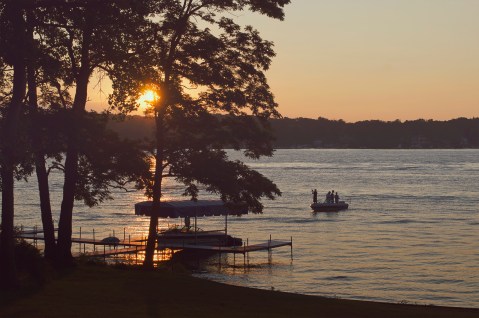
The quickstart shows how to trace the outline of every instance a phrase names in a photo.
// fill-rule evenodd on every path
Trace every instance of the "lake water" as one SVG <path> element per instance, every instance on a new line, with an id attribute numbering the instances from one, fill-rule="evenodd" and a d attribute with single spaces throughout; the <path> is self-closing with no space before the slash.
<path id="1" fill-rule="evenodd" d="M 233 256 L 223 256 L 220 267 L 216 256 L 204 265 L 206 271 L 194 275 L 231 284 L 305 294 L 354 299 L 470 307 L 479 307 L 479 154 L 479 150 L 278 150 L 274 157 L 257 161 L 247 160 L 248 164 L 273 180 L 283 192 L 283 196 L 274 201 L 265 201 L 265 213 L 228 219 L 228 232 L 253 243 L 266 241 L 271 233 L 273 239 L 289 240 L 293 236 L 294 258 L 291 262 L 289 247 L 275 249 L 270 256 L 265 252 L 250 253 L 249 265 L 244 269 L 242 257 L 236 259 L 237 266 L 233 266 Z M 74 227 L 77 235 L 81 225 L 83 235 L 87 236 L 94 227 L 97 237 L 112 235 L 114 230 L 120 238 L 125 230 L 127 234 L 138 235 L 147 233 L 148 218 L 134 216 L 133 203 L 145 200 L 140 192 L 114 193 L 115 199 L 92 209 L 79 205 L 75 208 Z M 35 185 L 33 181 L 17 184 L 16 225 L 41 225 Z M 350 210 L 333 213 L 312 213 L 310 207 L 312 188 L 317 188 L 321 200 L 328 190 L 335 190 L 350 203 Z M 62 179 L 60 175 L 52 175 L 53 200 L 57 208 L 60 202 Z M 208 229 L 224 227 L 223 217 L 199 220 L 199 227 Z M 181 191 L 177 185 L 166 185 L 169 198 L 176 198 Z M 175 220 L 162 220 L 162 227 Z M 241 157 L 232 153 L 232 157 Z"/>

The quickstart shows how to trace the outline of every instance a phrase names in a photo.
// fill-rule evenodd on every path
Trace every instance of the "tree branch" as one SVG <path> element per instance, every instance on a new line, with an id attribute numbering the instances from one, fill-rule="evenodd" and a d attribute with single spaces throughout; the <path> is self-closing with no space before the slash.
<path id="1" fill-rule="evenodd" d="M 57 90 L 60 100 L 64 109 L 67 109 L 67 105 L 65 100 L 63 96 L 63 92 L 61 90 L 61 85 L 56 81 L 51 84 L 57 89 Z"/>
<path id="2" fill-rule="evenodd" d="M 34 1 L 28 2 L 24 4 L 24 8 L 41 8 L 62 7 L 71 8 L 103 5 L 106 3 L 117 3 L 115 4 L 124 3 L 128 3 L 128 0 L 107 0 L 109 1 L 103 0 L 38 0 Z"/>
<path id="3" fill-rule="evenodd" d="M 74 36 L 72 31 L 71 30 L 67 30 L 69 35 L 68 43 L 67 47 L 68 53 L 71 63 L 72 67 L 71 67 L 75 77 L 76 78 L 78 74 L 77 62 L 76 61 L 75 55 L 73 49 L 73 41 Z"/>

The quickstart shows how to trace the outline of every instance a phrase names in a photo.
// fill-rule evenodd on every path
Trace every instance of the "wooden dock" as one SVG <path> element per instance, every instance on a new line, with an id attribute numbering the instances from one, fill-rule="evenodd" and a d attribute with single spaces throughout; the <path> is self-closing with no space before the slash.
<path id="1" fill-rule="evenodd" d="M 106 249 L 106 245 L 103 250 L 99 249 L 99 250 L 90 251 L 86 252 L 80 252 L 72 253 L 73 257 L 77 258 L 82 256 L 89 257 L 105 257 L 126 254 L 134 254 L 140 252 L 144 252 L 146 248 L 147 247 L 145 245 L 125 248 L 116 248 Z"/>
<path id="2" fill-rule="evenodd" d="M 226 253 L 243 254 L 257 251 L 268 250 L 280 247 L 287 246 L 292 246 L 292 241 L 278 241 L 268 241 L 264 243 L 231 247 L 220 246 L 200 245 L 191 244 L 173 243 L 159 243 L 158 246 L 159 249 L 166 248 L 173 249 L 196 250 L 209 251 L 221 253 Z"/>
<path id="3" fill-rule="evenodd" d="M 117 243 L 101 242 L 103 241 L 95 239 L 87 238 L 76 238 L 72 237 L 72 243 L 80 244 L 97 245 L 104 245 L 108 246 L 111 245 L 132 246 L 132 247 L 145 245 L 144 244 L 145 240 L 140 238 L 129 240 L 121 240 Z M 21 233 L 21 234 L 16 236 L 16 237 L 24 239 L 33 240 L 44 240 L 44 237 L 33 234 L 25 234 Z"/>
<path id="4" fill-rule="evenodd" d="M 71 254 L 75 257 L 85 256 L 88 257 L 105 257 L 126 254 L 135 254 L 146 251 L 146 238 L 131 238 L 129 235 L 128 238 L 115 243 L 107 242 L 93 238 L 72 237 L 72 243 L 79 244 L 80 251 Z M 246 255 L 251 252 L 262 251 L 270 251 L 273 249 L 286 246 L 290 246 L 291 250 L 291 260 L 293 257 L 292 243 L 292 238 L 288 241 L 272 240 L 270 235 L 270 239 L 265 242 L 251 245 L 247 243 L 241 246 L 227 247 L 229 246 L 222 246 L 202 245 L 183 242 L 179 242 L 163 241 L 157 242 L 157 250 L 167 250 L 165 249 L 176 250 L 206 251 L 221 254 L 225 253 Z M 36 243 L 39 240 L 44 240 L 43 231 L 36 229 L 32 231 L 21 231 L 16 237 L 21 239 L 32 240 Z M 93 250 L 86 251 L 86 245 L 93 245 Z M 126 233 L 123 237 L 126 238 Z"/>

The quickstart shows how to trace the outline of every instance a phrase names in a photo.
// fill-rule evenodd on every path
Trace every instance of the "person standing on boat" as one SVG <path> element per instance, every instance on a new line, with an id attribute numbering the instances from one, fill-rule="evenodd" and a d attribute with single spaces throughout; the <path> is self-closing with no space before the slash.
<path id="1" fill-rule="evenodd" d="M 312 190 L 313 198 L 313 203 L 317 203 L 317 189 L 313 189 L 315 190 Z"/>
<path id="2" fill-rule="evenodd" d="M 326 196 L 326 203 L 330 203 L 331 199 L 331 192 L 329 191 Z"/>
<path id="3" fill-rule="evenodd" d="M 330 203 L 334 203 L 335 195 L 334 189 L 333 191 L 332 189 L 330 199 Z"/>
<path id="4" fill-rule="evenodd" d="M 339 196 L 337 191 L 334 197 L 334 200 L 337 205 L 339 202 Z"/>

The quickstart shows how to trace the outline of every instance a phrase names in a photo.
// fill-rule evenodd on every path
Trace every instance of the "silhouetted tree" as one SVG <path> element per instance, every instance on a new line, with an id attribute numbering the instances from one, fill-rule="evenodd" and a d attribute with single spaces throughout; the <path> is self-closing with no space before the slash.
<path id="1" fill-rule="evenodd" d="M 0 234 L 0 287 L 7 288 L 14 286 L 16 282 L 14 255 L 14 241 L 13 237 L 14 215 L 14 179 L 15 171 L 19 158 L 17 146 L 19 146 L 18 129 L 22 112 L 22 103 L 25 96 L 26 86 L 26 23 L 21 1 L 6 0 L 1 2 L 0 11 L 0 54 L 5 64 L 13 68 L 12 89 L 7 102 L 2 109 L 2 126 L 0 146 L 1 150 L 0 162 L 2 189 L 2 230 Z"/>
<path id="2" fill-rule="evenodd" d="M 152 105 L 156 128 L 155 158 L 156 164 L 151 186 L 151 193 L 154 209 L 158 209 L 162 191 L 161 185 L 164 177 L 173 177 L 186 185 L 185 193 L 195 199 L 198 191 L 197 183 L 206 185 L 206 190 L 220 195 L 224 201 L 245 202 L 254 213 L 263 210 L 259 199 L 264 196 L 271 198 L 281 193 L 273 183 L 258 173 L 251 170 L 240 162 L 229 161 L 222 148 L 228 145 L 245 148 L 245 155 L 256 158 L 272 154 L 271 135 L 267 134 L 268 128 L 267 118 L 279 116 L 273 96 L 268 86 L 264 72 L 269 66 L 274 53 L 271 42 L 263 40 L 255 29 L 249 26 L 243 28 L 224 14 L 247 8 L 278 19 L 283 19 L 283 8 L 290 0 L 253 1 L 249 0 L 220 1 L 184 0 L 165 0 L 154 6 L 156 17 L 149 26 L 150 40 L 144 41 L 145 60 L 149 60 L 155 73 L 150 74 L 150 86 L 155 89 L 160 97 Z M 158 217 L 151 217 L 144 266 L 152 267 Z M 126 94 L 127 89 L 117 91 L 110 100 L 118 107 L 126 106 L 124 96 L 133 94 Z M 215 122 L 212 113 L 220 113 L 229 115 L 229 126 L 241 129 L 227 130 L 226 120 Z M 247 114 L 257 118 L 248 120 Z M 185 85 L 198 90 L 185 89 Z"/>
<path id="3" fill-rule="evenodd" d="M 66 88 L 71 86 L 74 91 L 73 103 L 66 109 L 72 114 L 68 118 L 69 127 L 66 140 L 65 160 L 63 170 L 65 175 L 58 234 L 58 262 L 64 264 L 68 264 L 72 262 L 71 250 L 72 216 L 75 198 L 78 197 L 78 183 L 82 182 L 79 170 L 84 168 L 78 165 L 82 163 L 81 134 L 86 114 L 85 110 L 89 82 L 95 70 L 111 71 L 111 67 L 118 63 L 133 67 L 130 62 L 133 57 L 130 50 L 136 33 L 141 32 L 141 23 L 146 17 L 143 4 L 147 1 L 139 2 L 133 6 L 130 2 L 119 1 L 83 1 L 84 5 L 80 6 L 71 5 L 50 8 L 44 22 L 45 32 L 42 38 L 55 56 L 61 61 L 63 70 L 62 83 Z"/>
<path id="4" fill-rule="evenodd" d="M 45 88 L 50 85 L 60 77 L 59 70 L 59 62 L 49 55 L 46 47 L 42 47 L 42 42 L 35 38 L 35 29 L 41 20 L 41 12 L 30 7 L 27 11 L 27 37 L 29 42 L 29 46 L 27 64 L 28 108 L 30 132 L 31 148 L 34 160 L 37 179 L 40 203 L 41 219 L 43 227 L 44 243 L 44 254 L 47 259 L 54 260 L 56 253 L 56 244 L 48 180 L 48 172 L 46 166 L 46 158 L 55 156 L 59 157 L 64 148 L 59 145 L 55 147 L 47 147 L 47 143 L 51 145 L 58 142 L 58 138 L 49 141 L 42 137 L 43 133 L 41 123 L 41 115 L 46 109 L 40 109 L 38 98 L 38 90 L 41 89 L 41 94 L 43 105 L 48 104 L 48 107 L 54 108 L 51 92 L 46 91 Z M 68 93 L 58 92 L 61 100 L 65 103 L 65 99 L 70 98 Z M 52 148 L 56 149 L 52 154 Z M 58 83 L 57 88 L 61 87 Z"/>
<path id="5" fill-rule="evenodd" d="M 99 68 L 106 68 L 115 63 L 128 63 L 128 57 L 133 31 L 142 32 L 136 23 L 132 29 L 132 22 L 141 21 L 145 16 L 143 1 L 137 5 L 121 1 L 110 1 L 80 0 L 76 1 L 47 0 L 43 1 L 9 1 L 0 3 L 2 52 L 0 60 L 11 66 L 11 81 L 2 71 L 1 84 L 10 85 L 7 98 L 2 98 L 2 143 L 1 147 L 2 191 L 2 216 L 6 220 L 2 236 L 5 242 L 13 242 L 13 186 L 12 171 L 19 170 L 18 144 L 26 144 L 18 141 L 19 117 L 26 113 L 30 126 L 31 146 L 38 178 L 43 223 L 46 239 L 46 253 L 49 257 L 54 247 L 53 224 L 49 199 L 48 172 L 45 166 L 45 158 L 49 156 L 54 158 L 53 167 L 64 171 L 65 180 L 59 230 L 59 243 L 60 251 L 57 255 L 59 263 L 69 263 L 71 259 L 71 217 L 74 199 L 81 199 L 91 206 L 108 198 L 111 187 L 124 187 L 127 182 L 138 180 L 147 164 L 145 155 L 138 145 L 120 140 L 105 129 L 105 121 L 86 113 L 87 88 L 92 73 Z M 1 277 L 12 278 L 13 260 L 10 244 L 5 243 L 1 251 L 9 255 L 0 259 L 7 265 L 0 266 Z M 28 79 L 28 109 L 21 107 Z M 61 121 L 45 126 L 44 122 L 56 117 L 63 117 Z M 72 103 L 68 97 L 68 90 L 76 92 Z M 53 140 L 58 143 L 52 149 Z"/>

